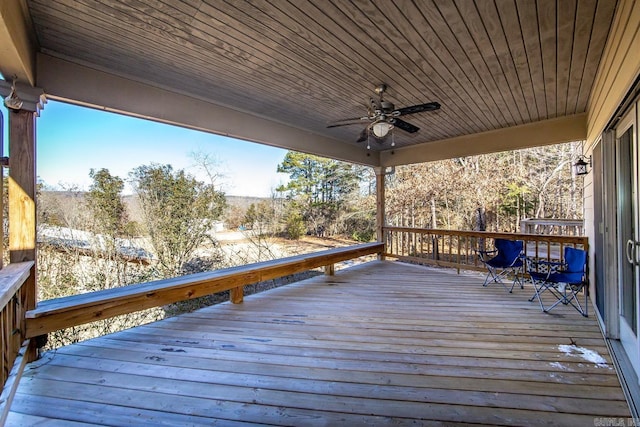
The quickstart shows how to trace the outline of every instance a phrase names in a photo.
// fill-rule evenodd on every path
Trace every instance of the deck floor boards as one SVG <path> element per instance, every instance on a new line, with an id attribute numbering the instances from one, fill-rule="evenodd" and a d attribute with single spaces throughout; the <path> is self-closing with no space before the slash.
<path id="1" fill-rule="evenodd" d="M 630 413 L 595 317 L 585 319 L 569 307 L 559 307 L 550 314 L 541 313 L 538 305 L 527 301 L 533 290 L 530 284 L 509 294 L 500 286 L 481 287 L 482 275 L 398 263 L 376 261 L 338 271 L 335 276 L 321 276 L 247 297 L 242 305 L 223 304 L 58 349 L 26 367 L 7 425 L 82 425 L 290 425 L 294 426 L 375 425 L 594 425 L 599 418 L 630 418 Z M 598 353 L 607 363 L 599 363 L 561 347 L 573 345 Z"/>

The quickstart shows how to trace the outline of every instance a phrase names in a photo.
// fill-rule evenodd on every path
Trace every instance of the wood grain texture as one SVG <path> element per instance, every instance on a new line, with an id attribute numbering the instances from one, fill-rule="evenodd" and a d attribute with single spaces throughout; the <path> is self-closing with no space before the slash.
<path id="1" fill-rule="evenodd" d="M 20 356 L 25 334 L 25 320 L 27 301 L 30 294 L 30 288 L 35 282 L 30 275 L 34 274 L 33 270 L 34 262 L 15 263 L 11 264 L 0 271 L 0 384 L 9 387 L 7 381 L 12 371 L 16 369 L 16 359 Z M 35 347 L 25 346 L 22 355 L 25 361 L 31 361 L 35 355 Z M 0 426 L 5 416 L 0 409 Z M 2 397 L 0 397 L 0 404 L 3 402 Z M 5 388 L 3 393 L 9 389 Z"/>
<path id="2" fill-rule="evenodd" d="M 27 278 L 30 274 L 34 264 L 33 260 L 28 262 L 18 263 L 12 263 L 6 266 L 4 269 L 0 270 L 0 311 L 4 308 L 14 296 L 20 287 L 22 287 Z"/>
<path id="3" fill-rule="evenodd" d="M 8 181 L 8 242 L 10 263 L 31 262 L 30 272 L 18 294 L 19 298 L 13 303 L 19 306 L 16 320 L 6 321 L 5 325 L 18 333 L 12 332 L 10 351 L 5 351 L 3 356 L 14 360 L 17 350 L 26 338 L 26 325 L 24 314 L 27 310 L 35 309 L 37 296 L 36 267 L 36 231 L 37 227 L 36 192 L 36 149 L 35 112 L 24 110 L 15 111 L 11 110 L 9 114 L 9 138 L 10 166 Z M 29 347 L 28 352 L 25 356 L 29 362 L 36 358 L 35 347 Z M 12 368 L 9 364 L 5 368 Z"/>
<path id="4" fill-rule="evenodd" d="M 26 335 L 31 338 L 61 329 L 94 321 L 186 300 L 232 289 L 231 297 L 234 302 L 241 303 L 243 294 L 242 286 L 310 270 L 330 264 L 383 252 L 385 244 L 376 242 L 327 250 L 241 266 L 188 275 L 167 279 L 76 295 L 39 302 L 38 306 L 26 313 Z"/>
<path id="5" fill-rule="evenodd" d="M 585 112 L 616 5 L 616 0 L 552 0 L 422 1 L 374 2 L 365 0 L 303 1 L 232 1 L 124 0 L 108 2 L 96 0 L 28 0 L 28 7 L 42 52 L 232 108 L 275 120 L 353 146 L 361 129 L 355 125 L 327 129 L 328 122 L 364 115 L 375 85 L 383 81 L 390 86 L 385 98 L 400 107 L 438 100 L 443 106 L 439 111 L 412 115 L 406 119 L 421 129 L 416 135 L 400 131 L 394 133 L 397 147 L 409 146 Z M 384 150 L 390 147 L 374 145 L 371 150 Z"/>
<path id="6" fill-rule="evenodd" d="M 10 111 L 8 123 L 9 127 L 9 145 L 11 161 L 11 166 L 9 170 L 8 191 L 9 252 L 11 264 L 35 260 L 36 252 L 36 206 L 35 202 L 36 188 L 36 162 L 35 151 L 36 147 L 35 132 L 35 113 L 24 110 Z"/>
<path id="7" fill-rule="evenodd" d="M 227 303 L 58 349 L 28 367 L 19 387 L 7 423 L 12 426 L 29 419 L 58 423 L 126 424 L 135 421 L 135 425 L 442 425 L 461 424 L 582 426 L 592 424 L 595 417 L 629 417 L 629 411 L 595 318 L 585 318 L 563 306 L 554 314 L 544 314 L 536 304 L 526 301 L 533 289 L 529 286 L 510 295 L 500 289 L 481 287 L 483 276 L 392 262 L 375 261 L 247 297 L 241 306 Z M 597 366 L 558 347 L 572 343 L 600 354 L 607 363 Z"/>
<path id="8" fill-rule="evenodd" d="M 607 43 L 600 66 L 597 80 L 589 97 L 589 118 L 588 141 L 592 145 L 604 130 L 606 125 L 632 86 L 640 69 L 640 56 L 635 54 L 640 43 L 640 32 L 638 28 L 640 20 L 640 3 L 633 1 L 622 1 L 619 8 L 615 10 L 615 20 L 616 25 Z M 602 16 L 606 16 L 614 11 L 598 7 L 596 19 Z M 601 43 L 604 41 L 596 39 L 596 41 Z"/>
<path id="9" fill-rule="evenodd" d="M 17 350 L 13 349 L 15 356 L 6 360 L 5 358 L 5 349 L 3 349 L 3 362 L 8 361 L 12 362 L 7 376 L 3 375 L 2 382 L 3 386 L 0 398 L 0 425 L 5 426 L 19 383 L 24 371 L 30 356 L 37 351 L 35 341 L 28 340 L 23 343 L 18 343 Z M 17 339 L 21 335 L 16 335 Z"/>

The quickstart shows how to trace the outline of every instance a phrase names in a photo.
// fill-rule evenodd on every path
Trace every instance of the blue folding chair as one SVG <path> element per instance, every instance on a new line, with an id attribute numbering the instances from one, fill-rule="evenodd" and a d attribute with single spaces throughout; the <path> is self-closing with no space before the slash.
<path id="1" fill-rule="evenodd" d="M 528 301 L 538 299 L 542 312 L 548 312 L 560 304 L 570 305 L 585 317 L 588 317 L 588 291 L 586 273 L 587 251 L 570 247 L 565 247 L 564 254 L 564 262 L 552 262 L 540 260 L 529 260 L 532 266 L 536 266 L 534 272 L 532 267 L 529 273 L 535 289 L 535 293 Z M 551 306 L 545 306 L 542 299 L 542 295 L 547 292 L 557 299 Z M 580 303 L 577 294 L 584 290 L 584 308 Z M 542 265 L 545 272 L 540 271 L 538 265 Z"/>
<path id="2" fill-rule="evenodd" d="M 491 283 L 499 283 L 507 290 L 511 293 L 516 283 L 519 283 L 522 290 L 523 286 L 522 280 L 523 266 L 523 251 L 524 245 L 523 241 L 517 241 L 495 238 L 495 249 L 491 251 L 477 251 L 480 260 L 487 268 L 488 272 L 484 282 L 483 286 L 487 286 Z M 505 283 L 503 279 L 509 274 L 512 274 L 514 278 L 510 288 Z"/>

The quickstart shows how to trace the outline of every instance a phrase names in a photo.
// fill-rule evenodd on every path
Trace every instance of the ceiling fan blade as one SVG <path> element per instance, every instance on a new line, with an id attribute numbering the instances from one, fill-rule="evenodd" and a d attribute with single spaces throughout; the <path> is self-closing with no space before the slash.
<path id="1" fill-rule="evenodd" d="M 396 119 L 393 119 L 392 124 L 396 127 L 409 133 L 413 133 L 418 132 L 420 128 L 412 124 L 398 118 L 394 118 Z"/>
<path id="2" fill-rule="evenodd" d="M 422 104 L 401 108 L 394 111 L 395 115 L 404 115 L 417 113 L 427 111 L 434 111 L 440 109 L 441 105 L 437 102 L 431 102 Z"/>
<path id="3" fill-rule="evenodd" d="M 354 118 L 345 119 L 330 123 L 327 126 L 327 128 L 330 128 L 342 126 L 357 124 L 361 124 L 363 120 L 367 119 L 368 118 L 366 118 L 358 117 Z"/>
<path id="4" fill-rule="evenodd" d="M 367 125 L 361 132 L 356 142 L 359 143 L 367 140 L 369 135 L 369 128 Z"/>

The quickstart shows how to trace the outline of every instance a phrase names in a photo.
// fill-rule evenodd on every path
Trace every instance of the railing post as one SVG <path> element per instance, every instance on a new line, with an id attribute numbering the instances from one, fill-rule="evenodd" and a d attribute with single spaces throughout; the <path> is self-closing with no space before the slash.
<path id="1" fill-rule="evenodd" d="M 376 167 L 374 169 L 376 177 L 376 236 L 378 242 L 384 242 L 385 209 L 385 167 Z M 384 260 L 384 251 L 378 255 L 378 260 Z"/>
<path id="2" fill-rule="evenodd" d="M 457 274 L 460 274 L 461 256 L 461 236 L 458 236 L 457 241 Z"/>
<path id="3" fill-rule="evenodd" d="M 35 113 L 27 110 L 10 110 L 9 115 L 9 148 L 11 157 L 8 188 L 9 224 L 9 246 L 10 262 L 15 263 L 27 261 L 34 261 L 29 277 L 25 283 L 22 303 L 24 312 L 35 308 L 37 295 L 36 280 L 36 204 L 35 195 L 36 191 L 35 122 Z M 22 319 L 20 333 L 24 338 L 26 322 Z M 26 355 L 28 361 L 35 360 L 36 352 Z"/>

